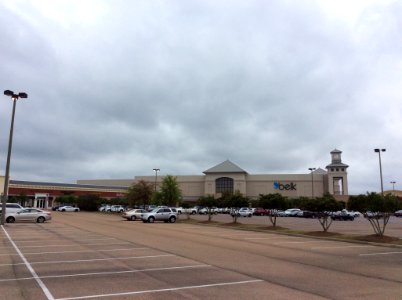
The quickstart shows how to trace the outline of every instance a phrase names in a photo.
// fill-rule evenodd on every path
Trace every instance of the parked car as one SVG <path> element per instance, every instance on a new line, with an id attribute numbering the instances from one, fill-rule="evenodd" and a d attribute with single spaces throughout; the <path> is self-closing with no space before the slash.
<path id="1" fill-rule="evenodd" d="M 402 217 L 402 210 L 397 210 L 399 211 L 395 211 L 394 216 L 398 217 Z"/>
<path id="2" fill-rule="evenodd" d="M 298 218 L 299 217 L 308 218 L 316 218 L 318 216 L 317 213 L 311 211 L 303 210 L 305 211 L 301 211 L 297 213 Z"/>
<path id="3" fill-rule="evenodd" d="M 263 216 L 268 215 L 269 211 L 263 208 L 256 208 L 253 213 L 254 215 L 259 216 Z"/>
<path id="4" fill-rule="evenodd" d="M 353 215 L 340 211 L 342 212 L 337 212 L 332 214 L 331 217 L 332 220 L 344 220 L 342 221 L 348 220 L 353 221 L 355 217 Z"/>
<path id="5" fill-rule="evenodd" d="M 201 214 L 209 214 L 209 209 L 206 207 L 199 209 L 198 213 Z M 211 214 L 217 214 L 217 209 L 215 208 L 211 208 Z"/>
<path id="6" fill-rule="evenodd" d="M 51 213 L 49 212 L 34 208 L 25 208 L 17 212 L 8 213 L 6 212 L 6 223 L 23 222 L 33 222 L 42 223 L 46 221 L 51 220 Z"/>
<path id="7" fill-rule="evenodd" d="M 146 210 L 142 209 L 133 209 L 125 212 L 123 212 L 122 217 L 130 221 L 141 220 L 141 215 L 147 212 Z"/>
<path id="8" fill-rule="evenodd" d="M 109 205 L 101 205 L 98 210 L 102 212 L 110 212 L 111 210 L 111 206 Z"/>
<path id="9" fill-rule="evenodd" d="M 183 210 L 183 213 L 191 214 L 194 215 L 198 213 L 198 207 L 191 207 L 193 208 L 188 208 Z"/>
<path id="10" fill-rule="evenodd" d="M 348 214 L 355 217 L 360 217 L 361 215 L 361 213 L 356 211 L 349 211 L 345 209 L 342 209 L 341 212 Z"/>
<path id="11" fill-rule="evenodd" d="M 78 212 L 81 210 L 77 207 L 69 206 L 62 206 L 60 207 L 56 210 L 63 212 Z"/>
<path id="12" fill-rule="evenodd" d="M 285 210 L 285 216 L 289 217 L 293 217 L 297 216 L 297 215 L 301 210 L 297 208 L 291 208 L 293 209 L 289 209 Z"/>
<path id="13" fill-rule="evenodd" d="M 15 203 L 6 203 L 6 214 L 10 213 L 14 213 L 19 211 L 25 208 L 23 207 L 19 204 Z M 2 211 L 2 205 L 0 202 L 0 214 Z"/>
<path id="14" fill-rule="evenodd" d="M 278 217 L 286 217 L 287 215 L 286 216 L 285 211 L 281 210 L 271 210 L 270 213 L 273 217 L 274 216 L 276 215 Z"/>
<path id="15" fill-rule="evenodd" d="M 170 208 L 157 208 L 153 210 L 154 211 L 143 213 L 141 216 L 141 218 L 144 223 L 149 222 L 147 223 L 152 223 L 156 221 L 161 221 L 173 223 L 176 222 L 177 216 L 177 212 L 175 212 Z"/>
<path id="16" fill-rule="evenodd" d="M 124 206 L 120 205 L 113 205 L 110 207 L 110 211 L 113 212 L 120 212 L 120 213 L 125 211 L 126 210 Z"/>
<path id="17" fill-rule="evenodd" d="M 235 214 L 239 217 L 252 217 L 253 213 L 252 212 L 249 208 L 244 207 L 237 210 L 233 210 L 231 214 L 233 217 Z"/>

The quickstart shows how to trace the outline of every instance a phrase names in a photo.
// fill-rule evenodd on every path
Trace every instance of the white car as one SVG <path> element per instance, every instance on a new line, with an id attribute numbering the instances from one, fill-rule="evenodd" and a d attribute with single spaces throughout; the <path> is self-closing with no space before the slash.
<path id="1" fill-rule="evenodd" d="M 67 206 L 62 206 L 60 207 L 56 210 L 63 212 L 77 212 L 81 210 L 77 207 Z"/>
<path id="2" fill-rule="evenodd" d="M 252 217 L 253 213 L 251 209 L 244 207 L 232 212 L 231 215 L 233 216 L 235 214 L 239 217 Z"/>
<path id="3" fill-rule="evenodd" d="M 115 212 L 123 212 L 125 211 L 125 207 L 121 205 L 112 205 L 110 211 Z"/>
<path id="4" fill-rule="evenodd" d="M 284 214 L 286 214 L 284 215 L 288 217 L 291 216 L 297 216 L 298 213 L 302 211 L 301 210 L 297 208 L 292 208 L 294 209 L 289 209 L 285 210 Z"/>
<path id="5" fill-rule="evenodd" d="M 16 203 L 6 203 L 6 214 L 11 213 L 15 213 L 23 209 L 24 207 Z M 0 203 L 0 215 L 2 211 L 2 203 Z"/>
<path id="6" fill-rule="evenodd" d="M 49 212 L 34 208 L 25 208 L 17 212 L 11 213 L 6 213 L 6 223 L 23 222 L 32 222 L 43 223 L 46 221 L 51 220 L 51 213 Z"/>
<path id="7" fill-rule="evenodd" d="M 143 209 L 134 209 L 127 211 L 122 214 L 122 217 L 130 221 L 141 220 L 141 215 L 146 213 L 147 211 Z"/>

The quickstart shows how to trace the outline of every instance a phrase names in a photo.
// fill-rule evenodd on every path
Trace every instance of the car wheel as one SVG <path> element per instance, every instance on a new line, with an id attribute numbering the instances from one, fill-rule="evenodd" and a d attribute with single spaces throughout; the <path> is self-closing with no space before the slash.
<path id="1" fill-rule="evenodd" d="M 131 218 L 131 221 L 135 221 L 136 220 L 136 216 L 132 215 L 134 216 L 131 216 L 130 220 Z"/>
<path id="2" fill-rule="evenodd" d="M 170 224 L 171 223 L 175 223 L 176 222 L 176 218 L 173 216 L 172 215 L 169 219 Z"/>
<path id="3" fill-rule="evenodd" d="M 155 219 L 154 217 L 149 217 L 148 220 L 149 223 L 154 223 Z"/>
<path id="4" fill-rule="evenodd" d="M 14 223 L 15 222 L 15 218 L 10 216 L 10 218 L 9 216 L 6 220 L 7 223 Z"/>
<path id="5" fill-rule="evenodd" d="M 194 211 L 191 212 L 192 216 L 193 215 L 197 213 Z"/>
<path id="6" fill-rule="evenodd" d="M 43 217 L 38 217 L 37 222 L 40 223 L 44 223 L 45 222 L 45 218 Z"/>
<path id="7" fill-rule="evenodd" d="M 62 212 L 65 212 L 67 210 L 63 209 L 62 208 Z"/>
<path id="8" fill-rule="evenodd" d="M 77 212 L 80 210 L 76 209 L 73 211 Z"/>

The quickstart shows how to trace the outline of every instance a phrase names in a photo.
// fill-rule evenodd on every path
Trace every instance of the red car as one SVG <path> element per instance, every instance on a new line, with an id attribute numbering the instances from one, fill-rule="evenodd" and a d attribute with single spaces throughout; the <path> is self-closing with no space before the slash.
<path id="1" fill-rule="evenodd" d="M 255 215 L 259 216 L 263 216 L 268 215 L 269 211 L 263 208 L 256 208 L 254 212 L 252 213 Z"/>

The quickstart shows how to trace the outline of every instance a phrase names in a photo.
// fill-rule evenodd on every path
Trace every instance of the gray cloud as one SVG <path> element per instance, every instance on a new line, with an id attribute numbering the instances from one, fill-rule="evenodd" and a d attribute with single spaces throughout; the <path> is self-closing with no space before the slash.
<path id="1" fill-rule="evenodd" d="M 358 193 L 379 189 L 378 159 L 372 148 L 384 146 L 384 183 L 394 180 L 402 182 L 398 171 L 402 166 L 397 154 L 402 145 L 400 133 L 401 123 L 401 36 L 400 32 L 402 5 L 395 1 L 369 3 L 353 17 L 340 15 L 326 7 L 325 1 L 218 1 L 165 2 L 155 1 L 98 1 L 84 5 L 74 1 L 42 4 L 28 1 L 0 4 L 0 37 L 6 46 L 0 49 L 2 64 L 0 75 L 4 89 L 29 92 L 29 100 L 18 101 L 11 176 L 15 179 L 71 182 L 83 178 L 124 178 L 153 174 L 152 168 L 159 167 L 162 174 L 197 174 L 226 159 L 230 159 L 251 173 L 307 173 L 310 166 L 323 167 L 330 162 L 329 152 L 335 148 L 342 149 L 344 162 L 349 164 L 350 192 Z M 0 155 L 0 168 L 4 169 L 11 108 L 11 102 L 4 97 L 0 109 Z"/>

